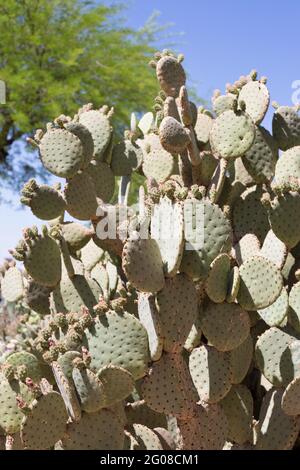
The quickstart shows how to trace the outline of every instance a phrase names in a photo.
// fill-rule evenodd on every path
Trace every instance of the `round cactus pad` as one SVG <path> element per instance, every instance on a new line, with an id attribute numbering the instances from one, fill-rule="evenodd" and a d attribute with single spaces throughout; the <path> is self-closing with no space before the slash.
<path id="1" fill-rule="evenodd" d="M 214 347 L 205 345 L 201 345 L 200 347 L 193 350 L 189 358 L 189 367 L 192 379 L 199 395 L 200 400 L 209 403 L 215 403 L 221 400 L 229 391 L 231 387 L 231 375 L 232 377 L 230 359 L 228 353 L 224 353 L 217 350 Z"/>
<path id="2" fill-rule="evenodd" d="M 262 309 L 272 304 L 279 296 L 282 290 L 283 284 L 283 278 L 278 268 L 272 261 L 260 256 L 253 256 L 245 261 L 240 268 L 240 284 L 237 299 L 241 306 L 247 310 L 253 310 Z"/>
<path id="3" fill-rule="evenodd" d="M 91 364 L 91 368 L 96 371 L 110 364 L 122 367 L 132 374 L 136 380 L 144 376 L 147 370 L 149 358 L 147 332 L 139 321 L 132 315 L 126 312 L 119 314 L 113 311 L 109 311 L 98 318 L 93 327 L 85 332 L 85 341 L 92 358 Z"/>

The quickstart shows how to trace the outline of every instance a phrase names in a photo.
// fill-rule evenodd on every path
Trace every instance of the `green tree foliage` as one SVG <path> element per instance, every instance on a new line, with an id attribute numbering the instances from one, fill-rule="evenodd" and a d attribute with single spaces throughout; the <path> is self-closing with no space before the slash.
<path id="1" fill-rule="evenodd" d="M 62 0 L 7 0 L 0 3 L 0 79 L 5 81 L 7 89 L 7 104 L 0 107 L 0 174 L 3 183 L 15 185 L 38 171 L 30 154 L 16 144 L 39 127 L 43 127 L 47 121 L 62 113 L 72 115 L 83 103 L 92 102 L 98 106 L 105 104 L 116 107 L 115 122 L 121 126 L 128 123 L 131 111 L 141 112 L 151 107 L 157 90 L 156 80 L 152 71 L 145 65 L 153 51 L 153 44 L 161 30 L 152 19 L 142 30 L 135 31 L 125 26 L 120 15 L 122 8 L 118 6 L 109 7 L 98 1 Z"/>

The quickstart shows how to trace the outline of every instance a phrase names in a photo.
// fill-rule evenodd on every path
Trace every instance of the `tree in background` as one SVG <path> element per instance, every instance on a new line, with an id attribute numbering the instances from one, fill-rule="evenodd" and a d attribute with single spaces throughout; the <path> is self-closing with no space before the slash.
<path id="1" fill-rule="evenodd" d="M 116 107 L 115 120 L 121 125 L 129 122 L 130 111 L 140 112 L 150 108 L 157 90 L 156 80 L 152 71 L 146 66 L 148 59 L 153 52 L 153 44 L 164 27 L 158 27 L 153 17 L 140 31 L 135 31 L 125 26 L 120 16 L 121 6 L 105 6 L 103 2 L 72 0 L 7 0 L 0 5 L 0 79 L 5 81 L 7 89 L 7 104 L 0 106 L 0 171 L 1 185 L 17 188 L 20 184 L 40 171 L 36 164 L 36 159 L 32 159 L 29 152 L 24 152 L 24 145 L 18 146 L 25 136 L 32 134 L 34 129 L 44 126 L 46 122 L 62 113 L 72 115 L 84 103 L 93 102 L 98 106 L 105 104 Z"/>

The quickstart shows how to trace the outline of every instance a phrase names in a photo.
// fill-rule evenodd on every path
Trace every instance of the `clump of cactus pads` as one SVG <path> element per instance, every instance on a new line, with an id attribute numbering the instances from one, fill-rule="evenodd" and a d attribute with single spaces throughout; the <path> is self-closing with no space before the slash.
<path id="1" fill-rule="evenodd" d="M 300 414 L 300 336 L 300 227 L 299 154 L 300 132 L 298 107 L 275 106 L 272 133 L 262 125 L 270 100 L 266 77 L 258 78 L 255 69 L 226 86 L 226 92 L 214 91 L 211 110 L 197 107 L 189 98 L 182 55 L 177 56 L 166 50 L 156 54 L 151 64 L 155 69 L 160 89 L 153 108 L 139 119 L 132 113 L 129 129 L 120 137 L 119 129 L 114 129 L 113 110 L 106 106 L 87 104 L 72 118 L 61 114 L 44 131 L 38 130 L 31 142 L 37 146 L 44 167 L 62 180 L 53 186 L 39 184 L 31 179 L 22 189 L 21 200 L 45 225 L 39 230 L 34 226 L 24 230 L 23 238 L 11 252 L 16 261 L 8 260 L 0 269 L 1 291 L 4 308 L 16 310 L 17 333 L 0 344 L 0 446 L 7 449 L 90 450 L 200 450 L 271 449 L 286 450 L 299 448 Z M 130 181 L 135 172 L 143 182 L 135 206 L 129 206 Z"/>

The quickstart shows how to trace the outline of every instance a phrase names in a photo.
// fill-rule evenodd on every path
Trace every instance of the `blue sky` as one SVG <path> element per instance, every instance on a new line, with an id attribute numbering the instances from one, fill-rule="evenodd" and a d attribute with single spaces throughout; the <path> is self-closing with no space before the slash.
<path id="1" fill-rule="evenodd" d="M 260 0 L 218 0 L 185 0 L 180 2 L 175 0 L 131 0 L 125 3 L 129 6 L 125 13 L 128 25 L 137 28 L 141 27 L 154 10 L 161 11 L 159 20 L 162 24 L 173 23 L 171 31 L 185 33 L 175 40 L 179 43 L 177 49 L 185 55 L 185 67 L 191 77 L 199 95 L 208 100 L 215 88 L 224 89 L 225 82 L 232 82 L 242 74 L 248 73 L 252 68 L 256 68 L 260 74 L 269 77 L 268 84 L 272 98 L 282 104 L 291 104 L 293 90 L 292 81 L 300 80 L 299 55 L 299 35 L 300 3 L 293 0 L 280 1 Z M 37 222 L 28 209 L 17 211 L 8 207 L 0 206 L 1 229 L 0 234 L 0 262 L 7 254 L 7 250 L 15 245 L 21 235 L 22 228 Z M 263 124 L 269 129 L 271 121 L 269 114 Z"/>

